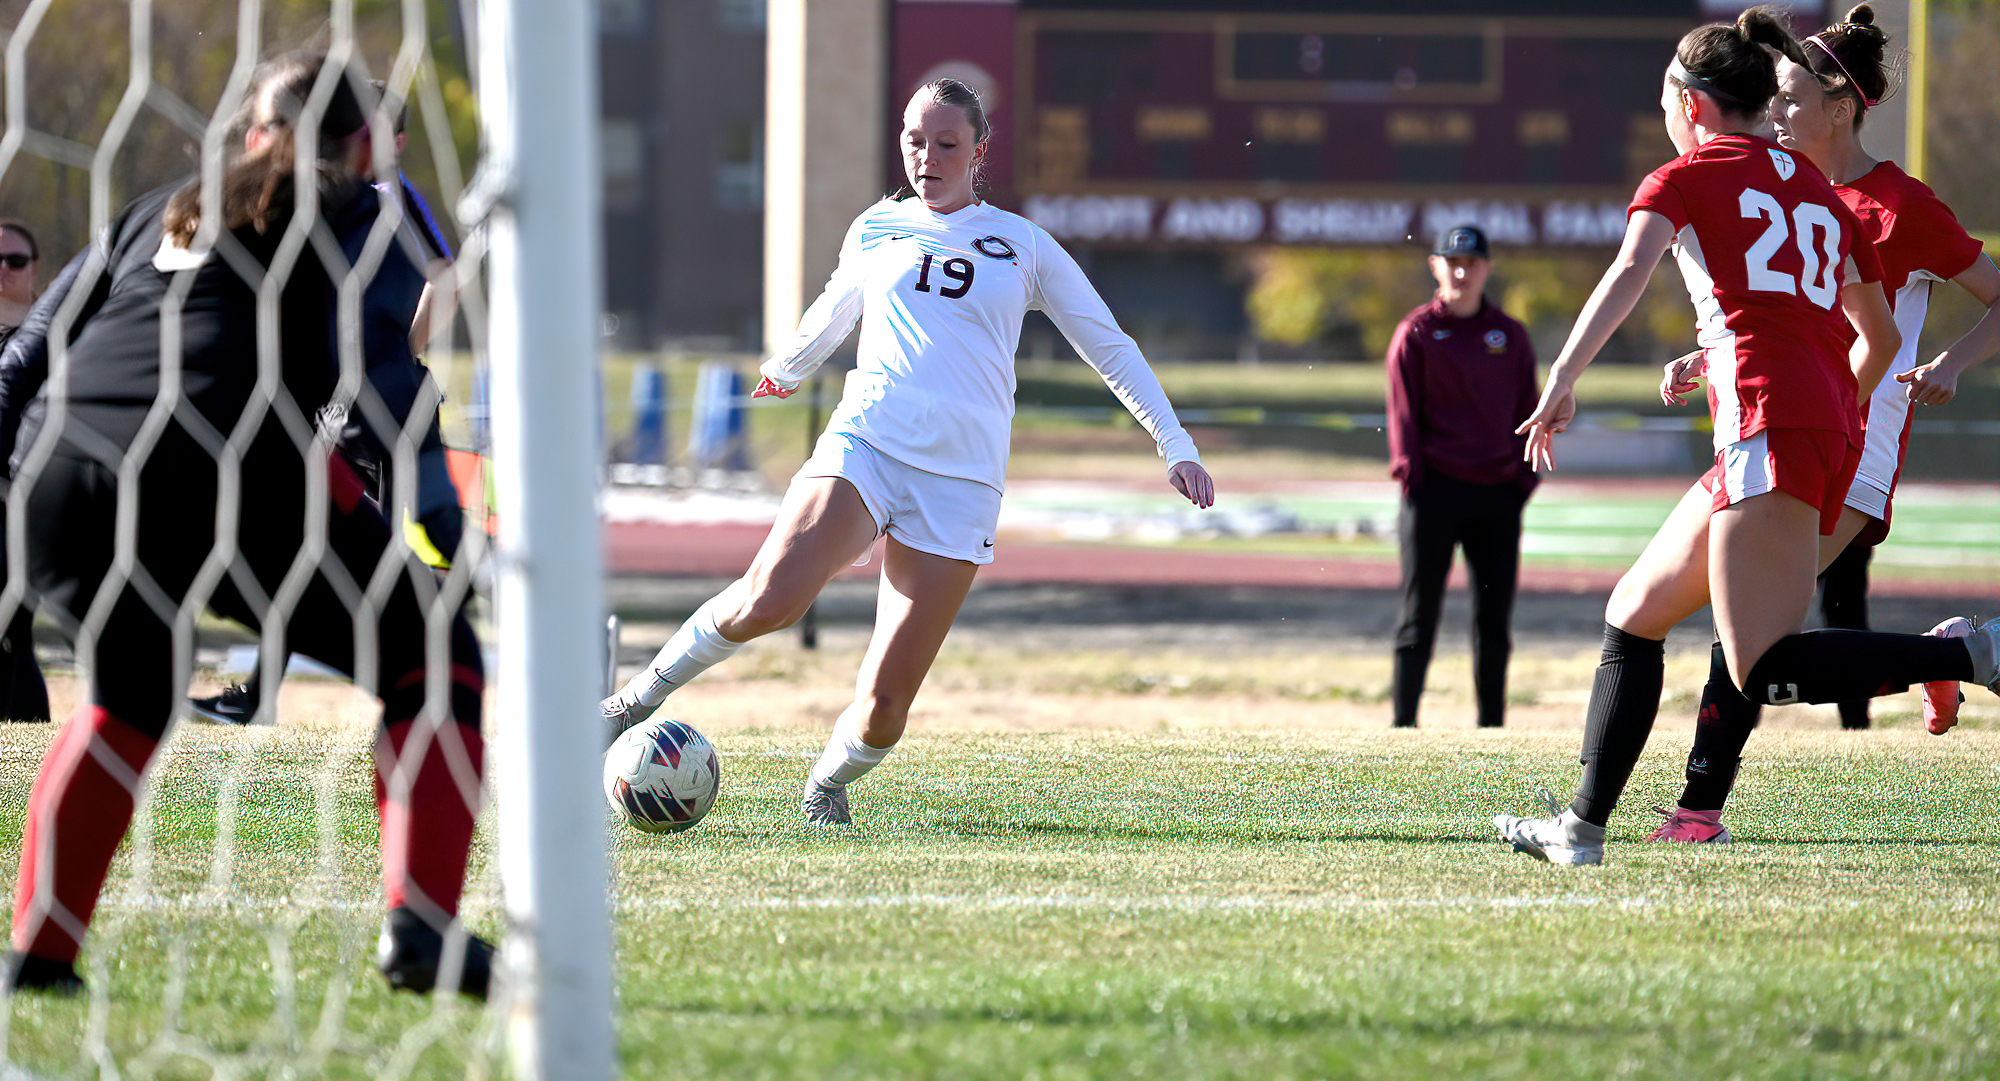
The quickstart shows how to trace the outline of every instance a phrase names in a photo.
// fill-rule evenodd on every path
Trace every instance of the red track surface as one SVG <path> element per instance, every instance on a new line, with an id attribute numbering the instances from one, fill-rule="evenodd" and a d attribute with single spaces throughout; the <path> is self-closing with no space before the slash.
<path id="1" fill-rule="evenodd" d="M 1122 586 L 1220 586 L 1296 588 L 1393 589 L 1399 585 L 1397 565 L 1387 560 L 1333 560 L 1294 555 L 1233 553 L 1157 547 L 1004 542 L 995 550 L 995 562 L 980 572 L 981 582 L 1027 582 Z M 769 529 L 763 525 L 672 525 L 652 523 L 606 523 L 606 562 L 612 574 L 645 576 L 734 577 L 746 569 Z M 1620 576 L 1617 570 L 1538 567 L 1530 563 L 1522 568 L 1520 589 L 1535 592 L 1608 592 Z M 1872 591 L 1885 595 L 1930 596 L 2000 596 L 2000 583 L 1877 577 Z M 858 576 L 876 574 L 880 565 L 872 561 L 845 573 Z M 1454 569 L 1454 585 L 1463 586 L 1463 568 Z"/>

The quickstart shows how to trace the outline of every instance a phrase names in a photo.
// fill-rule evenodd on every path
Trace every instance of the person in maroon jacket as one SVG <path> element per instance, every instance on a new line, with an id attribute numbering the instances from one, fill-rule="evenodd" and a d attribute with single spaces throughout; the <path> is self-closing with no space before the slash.
<path id="1" fill-rule="evenodd" d="M 1479 228 L 1465 224 L 1442 233 L 1428 262 L 1439 287 L 1432 301 L 1410 313 L 1396 329 L 1387 354 L 1387 410 L 1392 475 L 1404 488 L 1399 524 L 1403 594 L 1402 620 L 1395 639 L 1393 687 L 1394 725 L 1414 727 L 1455 547 L 1463 547 L 1473 592 L 1474 678 L 1480 727 L 1497 727 L 1503 723 L 1522 510 L 1538 479 L 1524 459 L 1524 437 L 1513 433 L 1519 419 L 1532 413 L 1538 400 L 1536 357 L 1525 327 L 1486 300 L 1483 289 L 1492 267 L 1487 239 Z"/>

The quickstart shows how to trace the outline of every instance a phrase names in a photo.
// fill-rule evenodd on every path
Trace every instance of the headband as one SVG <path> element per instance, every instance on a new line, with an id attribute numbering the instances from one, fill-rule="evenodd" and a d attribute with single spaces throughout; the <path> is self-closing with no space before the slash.
<path id="1" fill-rule="evenodd" d="M 1826 43 L 1821 34 L 1816 34 L 1806 39 L 1807 43 L 1818 46 L 1827 57 L 1832 60 L 1842 75 L 1847 81 L 1847 85 L 1852 88 L 1862 101 L 1865 107 L 1872 108 L 1879 104 L 1880 98 L 1870 98 L 1854 78 L 1837 55 Z"/>
<path id="2" fill-rule="evenodd" d="M 1757 110 L 1741 99 L 1718 88 L 1708 81 L 1691 73 L 1676 56 L 1671 62 L 1666 76 L 1686 89 L 1699 91 L 1707 94 L 1719 104 L 1747 113 L 1753 113 Z"/>

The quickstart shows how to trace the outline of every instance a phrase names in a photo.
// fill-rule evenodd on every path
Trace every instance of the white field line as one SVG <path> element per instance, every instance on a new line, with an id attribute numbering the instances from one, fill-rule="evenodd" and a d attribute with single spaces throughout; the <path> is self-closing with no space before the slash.
<path id="1" fill-rule="evenodd" d="M 620 898 L 615 905 L 618 914 L 658 911 L 829 911 L 883 909 L 934 908 L 961 911 L 1073 911 L 1148 912 L 1168 914 L 1307 913 L 1370 911 L 1614 907 L 1623 911 L 1655 907 L 1656 902 L 1646 897 L 1607 898 L 1578 895 L 1490 897 L 1473 896 L 1392 898 L 1308 897 L 1277 895 L 1180 896 L 903 894 L 844 897 L 752 897 L 694 900 L 682 898 Z"/>
<path id="2" fill-rule="evenodd" d="M 1657 898 L 1645 895 L 1614 897 L 1568 894 L 1549 896 L 1348 897 L 1244 894 L 1217 896 L 1128 896 L 1079 894 L 1015 895 L 902 894 L 847 897 L 750 897 L 698 900 L 668 897 L 616 899 L 616 914 L 656 911 L 822 911 L 933 908 L 961 911 L 1055 911 L 1157 913 L 1173 915 L 1236 914 L 1295 914 L 1414 911 L 1493 911 L 1597 908 L 1635 911 L 1686 906 L 1686 898 Z M 1751 906 L 1792 911 L 1880 910 L 1880 899 L 1841 899 L 1803 903 L 1791 898 L 1765 898 L 1751 901 Z M 2000 912 L 2000 898 L 1958 897 L 1943 901 L 1932 908 L 1963 912 Z"/>
<path id="3" fill-rule="evenodd" d="M 747 897 L 718 899 L 656 898 L 614 898 L 614 916 L 646 912 L 757 911 L 769 912 L 915 909 L 930 908 L 964 912 L 1047 911 L 1154 913 L 1170 915 L 1295 914 L 1420 911 L 1484 911 L 1600 909 L 1631 912 L 1688 906 L 1688 898 L 1639 896 L 1609 897 L 1572 894 L 1549 896 L 1347 897 L 1240 894 L 1208 897 L 1188 896 L 903 894 L 847 897 Z M 1881 910 L 1881 899 L 1835 899 L 1822 902 L 1803 902 L 1788 898 L 1761 898 L 1747 906 L 1792 912 L 1811 911 Z M 2000 914 L 2000 898 L 1957 897 L 1935 903 L 1930 911 Z"/>
<path id="4" fill-rule="evenodd" d="M 1230 754 L 1204 757 L 1203 762 L 1225 765 L 1285 764 L 1290 765 L 1307 765 L 1350 764 L 1362 760 L 1351 754 L 1321 754 L 1314 752 L 1277 752 L 1266 754 Z M 980 752 L 971 753 L 938 751 L 898 745 L 898 760 L 946 756 L 984 762 L 1027 762 L 1035 760 L 1028 755 Z M 724 759 L 738 758 L 745 759 L 763 758 L 815 760 L 821 752 L 808 750 L 756 749 L 755 750 L 717 751 L 718 757 Z M 1075 750 L 1065 745 L 1064 750 L 1074 761 L 1099 758 L 1110 762 L 1116 756 L 1096 754 L 1088 750 Z M 1579 692 L 1578 704 L 1583 703 L 1586 692 Z M 1387 762 L 1386 755 L 1374 761 Z"/>
<path id="5" fill-rule="evenodd" d="M 1580 894 L 1418 897 L 1363 897 L 1244 894 L 1210 896 L 1078 894 L 978 895 L 941 893 L 915 893 L 828 897 L 739 896 L 718 898 L 656 897 L 614 897 L 614 915 L 627 916 L 658 912 L 835 912 L 845 910 L 943 909 L 963 912 L 1052 911 L 1157 913 L 1173 915 L 1232 914 L 1303 914 L 1356 912 L 1592 909 L 1636 911 L 1686 905 L 1689 899 L 1645 895 L 1613 897 Z M 207 894 L 174 897 L 151 894 L 134 898 L 130 894 L 106 900 L 99 910 L 128 914 L 199 913 L 255 918 L 298 917 L 319 913 L 366 917 L 380 913 L 379 900 L 290 900 L 241 894 L 220 898 Z M 1748 906 L 1797 911 L 1880 910 L 1880 898 L 1843 898 L 1804 903 L 1794 898 L 1747 898 Z M 2000 898 L 1961 896 L 1929 902 L 1931 911 L 2000 913 Z M 478 919 L 493 905 L 468 903 L 462 915 Z"/>
<path id="6" fill-rule="evenodd" d="M 1579 895 L 1538 896 L 1373 898 L 1243 894 L 1206 897 L 1069 894 L 1031 895 L 968 895 L 936 893 L 842 897 L 793 897 L 747 896 L 700 900 L 668 897 L 614 899 L 617 913 L 723 911 L 823 911 L 918 908 L 939 908 L 966 911 L 1039 910 L 1154 912 L 1173 914 L 1256 912 L 1298 913 L 1432 909 L 1584 908 L 1606 906 L 1633 911 L 1657 906 L 1651 897 L 1608 898 Z M 254 918 L 278 916 L 298 918 L 317 913 L 366 916 L 380 912 L 379 902 L 358 900 L 301 901 L 239 894 L 221 898 L 206 894 L 177 897 L 149 894 L 108 899 L 99 909 L 129 914 L 196 913 Z"/>

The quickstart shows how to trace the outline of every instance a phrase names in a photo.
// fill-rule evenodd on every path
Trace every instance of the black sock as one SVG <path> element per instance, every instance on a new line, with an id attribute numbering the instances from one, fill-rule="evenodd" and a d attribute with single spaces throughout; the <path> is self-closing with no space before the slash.
<path id="1" fill-rule="evenodd" d="M 1605 825 L 1642 752 L 1656 717 L 1664 676 L 1664 642 L 1632 635 L 1607 623 L 1602 652 L 1588 707 L 1582 755 L 1583 775 L 1571 808 L 1582 819 L 1600 826 Z"/>
<path id="2" fill-rule="evenodd" d="M 1899 693 L 1915 683 L 1973 680 L 1973 671 L 1969 648 L 1960 640 L 1908 634 L 1826 629 L 1791 635 L 1777 641 L 1751 668 L 1742 693 L 1752 701 L 1764 704 L 1827 703 Z"/>
<path id="3" fill-rule="evenodd" d="M 1712 648 L 1710 672 L 1703 692 L 1694 741 L 1685 769 L 1686 784 L 1678 805 L 1688 810 L 1718 810 L 1723 807 L 1738 771 L 1741 753 L 1760 716 L 1760 707 L 1743 696 L 1729 676 L 1722 646 L 1717 642 Z"/>
<path id="4" fill-rule="evenodd" d="M 1821 574 L 1821 606 L 1826 627 L 1853 630 L 1869 630 L 1868 605 L 1869 565 L 1874 548 L 1857 540 L 1851 544 Z M 1870 727 L 1870 699 L 1845 699 L 1837 703 L 1842 727 L 1848 729 L 1864 729 Z"/>

